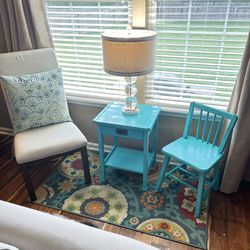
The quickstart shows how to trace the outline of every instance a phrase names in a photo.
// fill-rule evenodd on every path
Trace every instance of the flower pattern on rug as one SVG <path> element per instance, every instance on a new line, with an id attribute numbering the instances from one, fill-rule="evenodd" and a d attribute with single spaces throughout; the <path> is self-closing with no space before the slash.
<path id="1" fill-rule="evenodd" d="M 189 187 L 182 187 L 181 192 L 178 193 L 178 201 L 180 206 L 180 210 L 184 216 L 188 218 L 195 222 L 195 224 L 199 225 L 201 227 L 206 227 L 207 215 L 207 211 L 206 213 L 208 201 L 202 203 L 202 212 L 200 218 L 195 218 L 194 215 L 195 208 L 196 202 L 196 192 L 192 189 Z"/>
<path id="2" fill-rule="evenodd" d="M 189 238 L 187 234 L 183 228 L 181 228 L 181 226 L 174 222 L 163 218 L 154 218 L 156 219 L 151 219 L 147 220 L 140 224 L 137 228 L 140 231 L 153 234 L 156 235 L 166 238 L 168 238 L 189 243 Z"/>
<path id="3" fill-rule="evenodd" d="M 140 224 L 139 223 L 139 219 L 137 217 L 133 217 L 129 219 L 129 224 L 134 225 Z"/>
<path id="4" fill-rule="evenodd" d="M 38 188 L 37 193 L 38 198 L 37 203 L 58 209 L 78 214 L 106 222 L 147 233 L 161 237 L 182 242 L 202 248 L 206 248 L 207 234 L 207 213 L 208 199 L 203 203 L 201 216 L 197 220 L 194 216 L 194 212 L 196 197 L 196 192 L 174 180 L 167 178 L 163 182 L 161 191 L 156 193 L 153 190 L 159 174 L 161 164 L 157 163 L 155 168 L 150 170 L 149 177 L 149 191 L 142 191 L 142 175 L 132 173 L 108 168 L 106 170 L 107 185 L 100 185 L 99 170 L 99 159 L 98 154 L 90 151 L 89 154 L 92 185 L 85 187 L 84 176 L 80 162 L 81 158 L 80 153 L 76 153 L 66 158 L 52 173 L 44 183 Z M 193 177 L 178 173 L 176 174 L 190 183 L 194 183 Z"/>
<path id="5" fill-rule="evenodd" d="M 92 185 L 87 187 L 86 187 L 76 191 L 70 197 L 65 200 L 62 208 L 66 211 L 73 212 L 79 214 L 85 214 L 89 216 L 117 224 L 121 224 L 123 220 L 127 217 L 128 204 L 124 195 L 118 190 L 108 185 Z"/>
<path id="6" fill-rule="evenodd" d="M 83 178 L 83 173 L 81 157 L 79 152 L 78 152 L 71 155 L 64 159 L 64 160 L 61 164 L 58 169 L 63 176 L 76 179 L 80 179 Z M 99 172 L 99 158 L 95 157 L 91 154 L 89 156 L 89 160 L 92 164 L 92 168 L 91 166 L 90 171 L 91 177 Z"/>
<path id="7" fill-rule="evenodd" d="M 52 187 L 48 186 L 45 184 L 41 186 L 36 190 L 37 198 L 36 202 L 39 203 L 40 203 L 45 200 L 53 197 L 54 195 L 54 191 Z"/>
<path id="8" fill-rule="evenodd" d="M 141 204 L 143 204 L 143 206 L 149 210 L 150 210 L 162 207 L 164 203 L 164 196 L 159 193 L 156 193 L 152 191 L 148 191 L 143 193 L 140 199 Z"/>

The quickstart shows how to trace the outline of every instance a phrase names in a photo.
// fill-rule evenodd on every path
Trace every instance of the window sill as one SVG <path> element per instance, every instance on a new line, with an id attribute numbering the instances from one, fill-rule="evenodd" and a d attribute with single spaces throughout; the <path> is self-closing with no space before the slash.
<path id="1" fill-rule="evenodd" d="M 101 100 L 88 98 L 78 97 L 71 97 L 71 96 L 66 98 L 69 104 L 85 105 L 86 106 L 91 107 L 104 108 L 108 103 L 112 101 L 117 101 L 115 100 Z M 181 118 L 186 118 L 187 116 L 187 111 L 182 111 L 184 112 L 178 111 L 169 111 L 163 110 L 160 112 L 160 116 L 174 117 Z M 120 102 L 122 103 L 121 100 Z"/>
<path id="2" fill-rule="evenodd" d="M 122 103 L 122 101 L 120 100 L 100 100 L 92 98 L 74 97 L 71 96 L 66 98 L 69 104 L 73 104 L 82 105 L 90 107 L 104 108 L 109 102 L 114 101 Z M 188 109 L 183 110 L 183 111 L 175 109 L 174 111 L 164 109 L 164 107 L 163 107 L 160 113 L 160 117 L 161 116 L 186 119 L 186 117 L 187 119 Z M 198 120 L 199 118 L 199 113 L 195 113 L 193 117 L 193 119 Z M 206 115 L 203 115 L 203 119 L 205 119 Z M 209 121 L 213 120 L 211 119 L 213 118 L 209 117 Z M 150 105 L 154 105 L 152 104 L 147 104 Z"/>

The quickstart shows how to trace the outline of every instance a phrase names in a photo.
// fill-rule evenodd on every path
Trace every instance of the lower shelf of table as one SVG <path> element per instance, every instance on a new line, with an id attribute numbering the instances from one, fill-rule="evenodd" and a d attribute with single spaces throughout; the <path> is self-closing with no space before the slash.
<path id="1" fill-rule="evenodd" d="M 142 174 L 143 172 L 143 151 L 126 148 L 120 147 L 115 147 L 111 152 L 106 158 L 105 161 L 105 167 L 110 167 L 114 168 L 128 171 Z M 148 166 L 149 168 L 154 159 L 155 155 L 155 153 L 148 152 Z"/>

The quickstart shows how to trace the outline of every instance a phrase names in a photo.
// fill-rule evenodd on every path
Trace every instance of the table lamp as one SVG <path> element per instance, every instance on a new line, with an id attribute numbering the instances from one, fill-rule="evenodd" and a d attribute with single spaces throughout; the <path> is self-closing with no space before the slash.
<path id="1" fill-rule="evenodd" d="M 135 81 L 136 83 L 137 76 L 148 74 L 154 70 L 156 36 L 156 32 L 149 30 L 115 30 L 111 31 L 107 31 L 102 34 L 103 65 L 104 71 L 110 74 L 120 76 L 124 76 L 126 81 L 125 89 L 126 97 L 125 104 L 122 108 L 122 113 L 129 115 L 135 115 L 139 112 L 139 108 L 137 106 L 137 101 L 135 95 L 137 91 Z"/>

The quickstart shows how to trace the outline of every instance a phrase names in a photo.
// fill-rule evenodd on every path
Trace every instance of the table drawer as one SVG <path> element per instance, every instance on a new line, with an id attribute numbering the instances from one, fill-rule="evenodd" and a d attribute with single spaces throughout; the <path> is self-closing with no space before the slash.
<path id="1" fill-rule="evenodd" d="M 102 128 L 102 133 L 105 135 L 116 136 L 120 137 L 136 139 L 141 140 L 143 140 L 143 132 L 142 130 L 132 129 L 124 128 L 120 127 L 110 126 L 103 125 Z"/>

